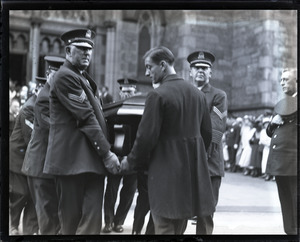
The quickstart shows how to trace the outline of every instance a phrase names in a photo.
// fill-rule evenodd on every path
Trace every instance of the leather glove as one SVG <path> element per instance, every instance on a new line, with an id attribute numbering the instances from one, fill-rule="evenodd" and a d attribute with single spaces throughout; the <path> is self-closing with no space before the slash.
<path id="1" fill-rule="evenodd" d="M 110 151 L 108 151 L 103 158 L 103 161 L 106 168 L 110 173 L 114 174 L 118 174 L 120 171 L 120 165 L 117 155 Z"/>

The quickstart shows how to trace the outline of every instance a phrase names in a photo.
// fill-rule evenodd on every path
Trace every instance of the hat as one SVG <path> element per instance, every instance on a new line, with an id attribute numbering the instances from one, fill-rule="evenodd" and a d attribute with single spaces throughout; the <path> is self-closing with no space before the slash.
<path id="1" fill-rule="evenodd" d="M 48 63 L 49 67 L 48 68 L 52 70 L 57 71 L 64 62 L 65 60 L 64 58 L 53 56 L 45 56 L 44 59 Z"/>
<path id="2" fill-rule="evenodd" d="M 89 48 L 93 48 L 94 43 L 92 39 L 95 37 L 95 32 L 89 29 L 77 29 L 69 31 L 61 35 L 61 39 L 64 41 L 66 46 L 71 44 L 77 46 L 85 47 Z"/>
<path id="3" fill-rule="evenodd" d="M 274 109 L 274 111 L 278 114 L 282 116 L 287 116 L 295 113 L 296 111 L 297 113 L 297 97 L 287 96 L 286 97 L 279 101 L 276 105 Z"/>
<path id="4" fill-rule="evenodd" d="M 136 87 L 137 80 L 126 78 L 122 78 L 124 79 L 120 79 L 116 81 L 119 83 L 120 87 L 120 89 L 124 90 L 123 91 L 135 89 Z"/>
<path id="5" fill-rule="evenodd" d="M 198 51 L 191 53 L 187 58 L 187 60 L 190 64 L 191 68 L 193 66 L 198 66 L 211 67 L 214 61 L 215 61 L 215 57 L 214 56 L 211 52 L 207 51 Z"/>
<path id="6" fill-rule="evenodd" d="M 37 84 L 40 84 L 44 85 L 46 83 L 47 79 L 48 78 L 42 77 L 38 77 L 38 76 L 34 79 L 36 79 Z"/>

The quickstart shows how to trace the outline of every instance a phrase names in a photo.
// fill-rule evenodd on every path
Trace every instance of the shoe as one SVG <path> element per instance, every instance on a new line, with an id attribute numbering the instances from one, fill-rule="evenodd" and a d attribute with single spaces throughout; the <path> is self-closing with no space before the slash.
<path id="1" fill-rule="evenodd" d="M 14 228 L 13 227 L 10 231 L 10 235 L 19 235 L 19 233 L 18 229 Z"/>
<path id="2" fill-rule="evenodd" d="M 259 175 L 258 171 L 255 169 L 253 171 L 252 169 L 251 176 L 254 177 L 258 177 Z"/>
<path id="3" fill-rule="evenodd" d="M 10 232 L 10 235 L 19 235 L 19 230 L 16 228 L 12 228 Z"/>
<path id="4" fill-rule="evenodd" d="M 113 228 L 114 231 L 118 233 L 122 233 L 124 230 L 122 226 L 123 225 L 115 225 Z"/>
<path id="5" fill-rule="evenodd" d="M 250 175 L 250 170 L 247 169 L 243 174 L 246 175 L 244 176 Z"/>
<path id="6" fill-rule="evenodd" d="M 262 178 L 263 178 L 263 179 L 267 177 L 267 174 L 265 172 L 264 174 L 259 177 Z"/>
<path id="7" fill-rule="evenodd" d="M 273 178 L 269 175 L 268 175 L 265 177 L 265 181 L 269 181 Z"/>
<path id="8" fill-rule="evenodd" d="M 106 233 L 111 233 L 112 231 L 112 224 L 106 224 L 104 228 L 103 227 L 103 232 Z"/>

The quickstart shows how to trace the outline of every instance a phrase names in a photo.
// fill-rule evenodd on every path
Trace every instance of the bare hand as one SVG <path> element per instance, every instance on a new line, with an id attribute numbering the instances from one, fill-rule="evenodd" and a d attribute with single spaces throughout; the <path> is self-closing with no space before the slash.
<path id="1" fill-rule="evenodd" d="M 283 122 L 283 121 L 280 115 L 278 114 L 276 115 L 275 115 L 271 121 L 272 125 L 273 124 L 281 125 Z"/>

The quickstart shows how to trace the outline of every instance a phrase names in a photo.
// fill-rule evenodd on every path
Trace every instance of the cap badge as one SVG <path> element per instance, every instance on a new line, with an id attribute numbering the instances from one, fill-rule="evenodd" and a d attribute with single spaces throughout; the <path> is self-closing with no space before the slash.
<path id="1" fill-rule="evenodd" d="M 204 59 L 204 53 L 203 52 L 199 52 L 198 57 L 198 59 Z"/>
<path id="2" fill-rule="evenodd" d="M 129 84 L 129 82 L 127 78 L 124 79 L 124 84 Z"/>
<path id="3" fill-rule="evenodd" d="M 87 30 L 85 37 L 87 38 L 91 38 L 91 30 Z"/>

